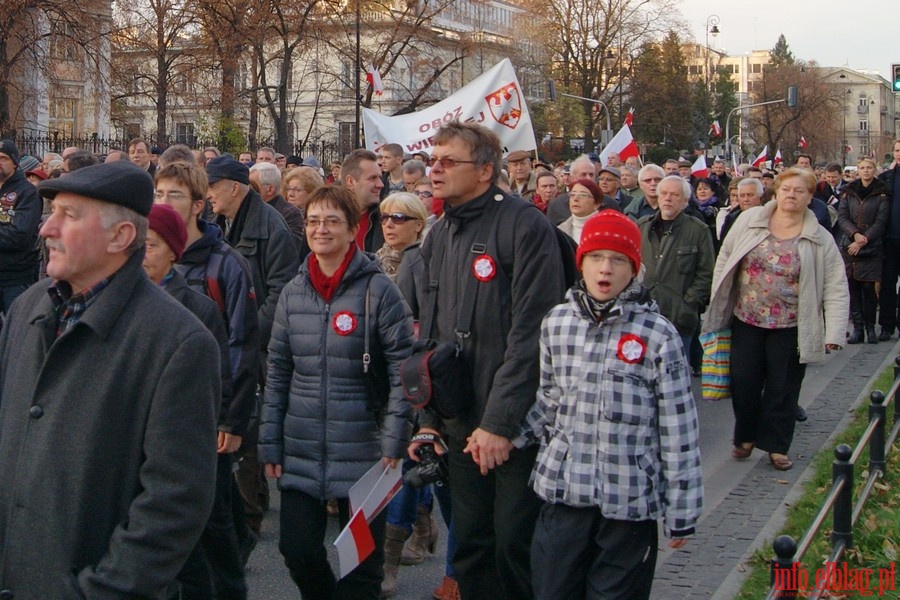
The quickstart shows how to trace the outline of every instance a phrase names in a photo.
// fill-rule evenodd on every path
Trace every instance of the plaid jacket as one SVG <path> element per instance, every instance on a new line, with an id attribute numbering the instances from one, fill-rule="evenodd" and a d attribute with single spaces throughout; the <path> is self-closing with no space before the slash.
<path id="1" fill-rule="evenodd" d="M 702 511 L 703 490 L 700 461 L 698 419 L 690 385 L 690 374 L 676 327 L 658 313 L 658 309 L 645 290 L 638 301 L 622 302 L 620 298 L 600 324 L 587 310 L 577 287 L 567 293 L 567 302 L 554 307 L 542 321 L 540 344 L 541 380 L 535 403 L 527 414 L 522 435 L 513 442 L 518 448 L 540 439 L 541 448 L 530 480 L 535 491 L 544 501 L 579 507 L 599 507 L 606 518 L 633 521 L 664 518 L 667 535 L 689 535 Z"/>

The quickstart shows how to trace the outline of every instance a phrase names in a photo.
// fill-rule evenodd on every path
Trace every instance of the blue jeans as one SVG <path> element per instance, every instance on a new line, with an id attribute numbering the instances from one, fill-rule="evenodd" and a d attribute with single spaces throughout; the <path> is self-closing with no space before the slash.
<path id="1" fill-rule="evenodd" d="M 432 493 L 430 485 L 417 489 L 403 483 L 400 489 L 387 506 L 387 523 L 395 526 L 404 528 L 407 532 L 411 532 L 416 519 L 418 506 L 432 507 L 433 501 Z M 407 457 L 403 459 L 402 470 L 404 475 L 418 463 Z"/>

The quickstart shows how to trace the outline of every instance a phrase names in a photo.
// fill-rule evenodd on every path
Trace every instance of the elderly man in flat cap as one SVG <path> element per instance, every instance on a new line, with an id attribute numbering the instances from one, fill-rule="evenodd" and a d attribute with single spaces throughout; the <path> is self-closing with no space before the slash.
<path id="1" fill-rule="evenodd" d="M 507 158 L 507 162 L 510 182 L 510 186 L 514 195 L 516 195 L 527 201 L 531 202 L 535 193 L 537 188 L 536 175 L 533 170 L 532 166 L 531 153 L 521 150 L 517 150 L 510 153 Z"/>
<path id="2" fill-rule="evenodd" d="M 38 191 L 52 201 L 52 211 L 40 230 L 49 247 L 48 278 L 32 286 L 13 304 L 0 339 L 0 599 L 37 600 L 156 598 L 165 593 L 200 536 L 212 507 L 216 467 L 216 410 L 220 395 L 220 357 L 215 339 L 194 316 L 149 279 L 142 268 L 149 212 L 153 203 L 153 183 L 146 170 L 122 161 L 83 168 L 66 177 L 42 182 Z"/>
<path id="3" fill-rule="evenodd" d="M 7 314 L 11 303 L 30 285 L 37 281 L 39 265 L 37 234 L 41 217 L 42 203 L 34 187 L 29 182 L 23 169 L 19 168 L 20 158 L 18 149 L 12 140 L 4 139 L 0 141 L 0 310 Z"/>

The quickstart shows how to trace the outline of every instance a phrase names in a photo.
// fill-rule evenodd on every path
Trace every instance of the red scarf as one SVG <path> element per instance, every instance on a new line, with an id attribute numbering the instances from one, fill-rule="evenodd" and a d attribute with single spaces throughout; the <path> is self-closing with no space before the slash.
<path id="1" fill-rule="evenodd" d="M 331 303 L 334 295 L 357 249 L 355 244 L 351 244 L 341 264 L 332 276 L 326 276 L 321 269 L 317 258 L 314 253 L 310 253 L 308 261 L 309 278 L 312 285 L 315 290 L 327 303 Z"/>
<path id="2" fill-rule="evenodd" d="M 369 229 L 371 213 L 367 210 L 360 215 L 359 229 L 356 238 L 356 243 L 360 249 L 365 249 L 365 239 Z M 376 251 L 379 248 L 372 248 L 372 252 Z"/>

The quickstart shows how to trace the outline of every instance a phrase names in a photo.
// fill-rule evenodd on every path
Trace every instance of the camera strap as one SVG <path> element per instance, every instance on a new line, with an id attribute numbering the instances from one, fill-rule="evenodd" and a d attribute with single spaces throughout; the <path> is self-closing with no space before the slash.
<path id="1" fill-rule="evenodd" d="M 411 443 L 429 443 L 441 447 L 445 452 L 450 451 L 440 436 L 430 433 L 418 433 L 411 438 Z"/>

